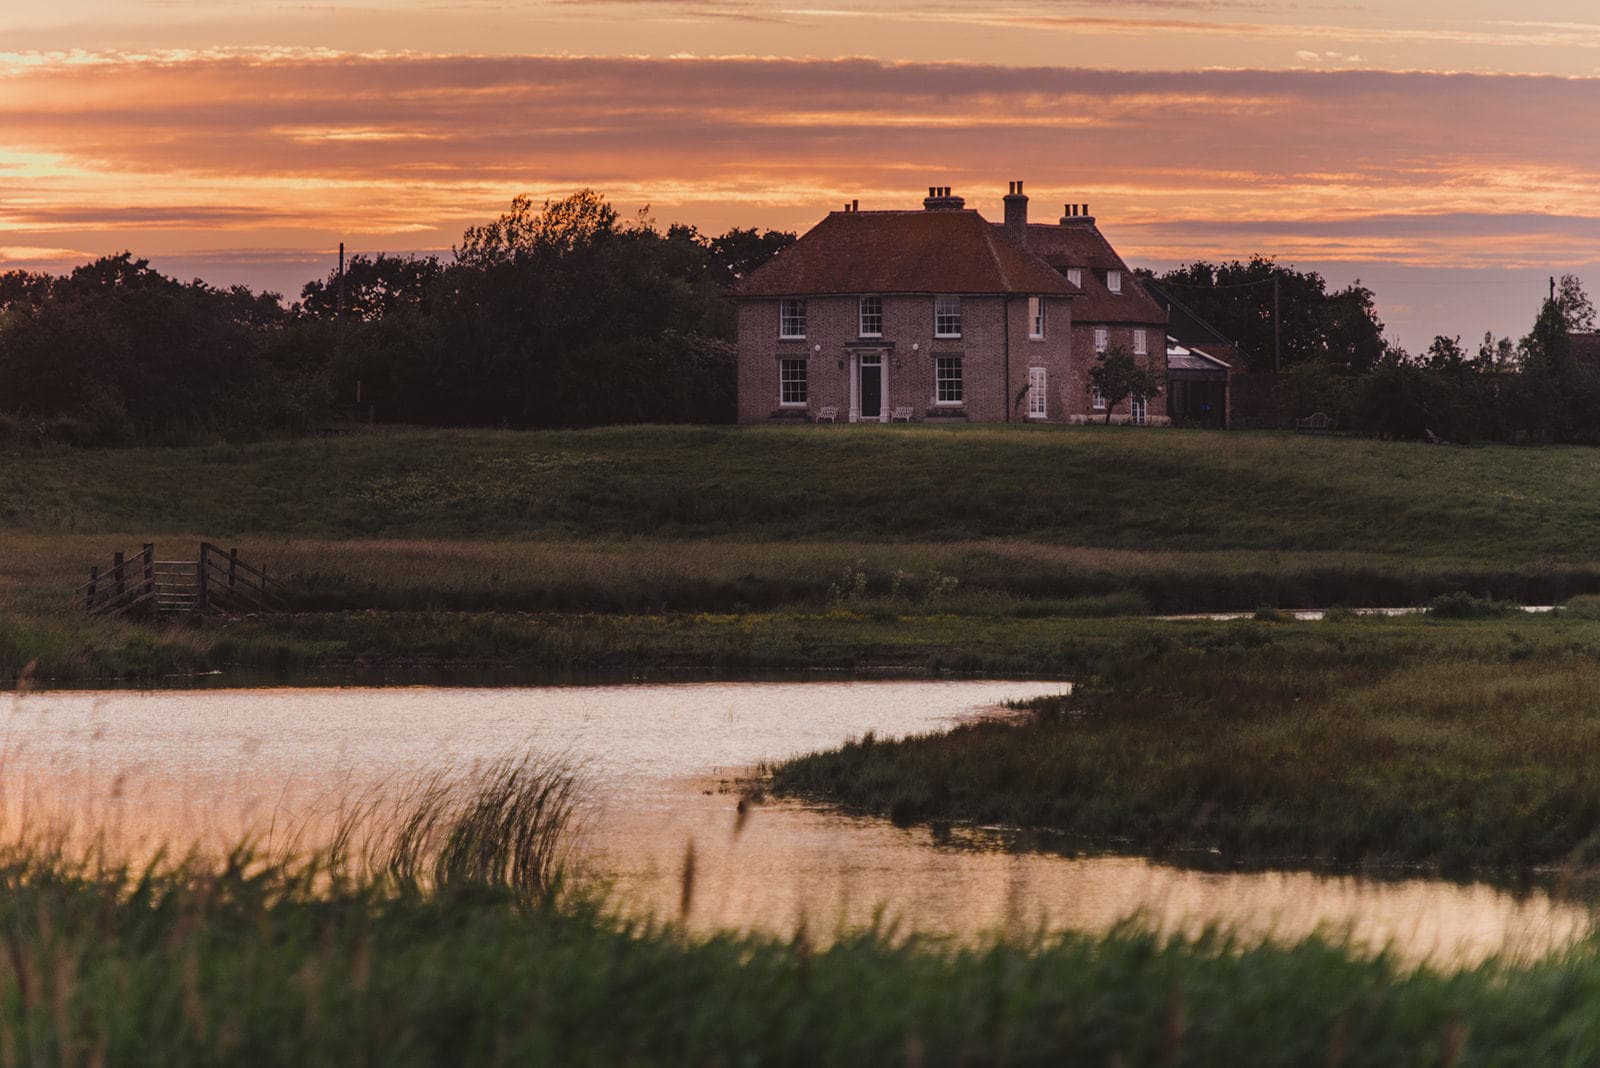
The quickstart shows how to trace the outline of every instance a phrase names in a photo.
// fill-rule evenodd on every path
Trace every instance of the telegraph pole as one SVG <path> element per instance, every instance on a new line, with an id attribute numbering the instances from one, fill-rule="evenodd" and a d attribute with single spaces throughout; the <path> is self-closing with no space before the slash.
<path id="1" fill-rule="evenodd" d="M 1281 315 L 1280 292 L 1280 278 L 1275 267 L 1273 277 L 1273 313 L 1274 335 L 1274 367 L 1275 373 L 1281 372 Z"/>

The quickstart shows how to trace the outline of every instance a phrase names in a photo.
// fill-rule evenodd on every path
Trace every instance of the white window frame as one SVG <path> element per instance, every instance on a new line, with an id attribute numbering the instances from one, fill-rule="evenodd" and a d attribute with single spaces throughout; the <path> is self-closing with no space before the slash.
<path id="1" fill-rule="evenodd" d="M 1048 405 L 1047 372 L 1045 367 L 1029 367 L 1029 389 L 1027 403 L 1027 414 L 1030 419 L 1048 419 Z"/>
<path id="2" fill-rule="evenodd" d="M 958 339 L 962 337 L 962 317 L 961 298 L 957 295 L 936 295 L 934 299 L 934 337 L 940 339 Z M 941 325 L 948 327 L 951 319 L 954 323 L 954 331 L 940 329 Z M 942 325 L 940 320 L 947 320 Z"/>
<path id="3" fill-rule="evenodd" d="M 1133 351 L 1135 355 L 1148 355 L 1148 350 L 1147 331 L 1144 329 L 1135 329 L 1133 332 Z"/>
<path id="4" fill-rule="evenodd" d="M 1066 273 L 1066 277 L 1069 283 L 1075 286 L 1082 287 L 1082 272 L 1081 268 L 1069 268 Z"/>
<path id="5" fill-rule="evenodd" d="M 858 302 L 858 335 L 863 338 L 881 338 L 883 334 L 883 310 L 882 297 L 875 295 L 863 295 Z M 876 318 L 877 330 L 868 330 L 869 314 Z M 874 302 L 876 309 L 875 313 L 868 313 L 868 302 Z"/>
<path id="6" fill-rule="evenodd" d="M 1099 387 L 1091 385 L 1091 404 L 1093 409 L 1097 411 L 1103 411 L 1107 408 L 1105 395 Z"/>
<path id="7" fill-rule="evenodd" d="M 1106 282 L 1107 288 L 1110 292 L 1120 294 L 1122 291 L 1122 271 L 1114 269 L 1108 270 Z"/>
<path id="8" fill-rule="evenodd" d="M 1030 340 L 1041 340 L 1045 338 L 1046 323 L 1045 314 L 1045 301 L 1043 297 L 1037 296 L 1028 297 L 1029 335 Z"/>
<path id="9" fill-rule="evenodd" d="M 779 359 L 779 407 L 794 408 L 808 407 L 809 402 L 809 372 L 808 361 L 802 357 L 793 358 L 786 357 Z M 788 387 L 798 381 L 798 399 L 788 399 Z M 799 373 L 797 378 L 788 374 L 797 364 Z"/>
<path id="10" fill-rule="evenodd" d="M 964 404 L 964 360 L 962 356 L 950 355 L 935 356 L 934 363 L 935 391 L 934 400 L 937 406 L 959 406 Z M 947 367 L 953 367 L 955 372 L 953 376 L 944 373 Z M 953 382 L 953 389 L 946 388 Z"/>
<path id="11" fill-rule="evenodd" d="M 1147 425 L 1148 414 L 1147 407 L 1147 398 L 1135 395 L 1130 398 L 1130 425 L 1142 426 Z"/>
<path id="12" fill-rule="evenodd" d="M 1105 327 L 1096 327 L 1094 330 L 1094 349 L 1097 354 L 1106 353 L 1109 348 L 1109 330 Z"/>
<path id="13" fill-rule="evenodd" d="M 782 298 L 779 303 L 779 338 L 785 340 L 804 340 L 807 335 L 807 317 L 806 300 L 797 298 Z M 793 332 L 794 323 L 798 323 L 798 332 Z"/>

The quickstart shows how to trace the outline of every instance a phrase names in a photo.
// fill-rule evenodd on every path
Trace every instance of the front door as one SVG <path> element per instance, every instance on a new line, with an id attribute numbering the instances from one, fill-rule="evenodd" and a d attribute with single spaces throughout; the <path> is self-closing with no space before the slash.
<path id="1" fill-rule="evenodd" d="M 864 420 L 881 420 L 883 407 L 882 384 L 882 355 L 877 353 L 866 353 L 861 355 L 859 365 L 860 369 L 859 378 L 860 418 Z"/>

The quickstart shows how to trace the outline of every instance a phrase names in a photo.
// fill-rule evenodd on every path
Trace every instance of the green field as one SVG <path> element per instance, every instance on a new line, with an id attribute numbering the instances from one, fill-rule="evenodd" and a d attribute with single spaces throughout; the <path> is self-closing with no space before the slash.
<path id="1" fill-rule="evenodd" d="M 427 633 L 420 660 L 497 664 L 538 673 L 626 670 L 634 646 L 644 666 L 787 672 L 813 654 L 822 666 L 947 663 L 970 652 L 947 644 L 937 619 L 970 618 L 980 661 L 1005 663 L 991 651 L 1030 620 L 1279 607 L 1416 604 L 1459 589 L 1534 604 L 1600 591 L 1600 566 L 1591 534 L 1600 511 L 1600 453 L 1580 448 L 1436 447 L 1325 437 L 1090 428 L 641 428 L 562 432 L 390 431 L 242 446 L 6 453 L 0 470 L 0 669 L 10 675 L 35 658 L 59 679 L 221 668 L 285 670 L 404 660 L 403 644 Z M 86 623 L 71 596 L 91 565 L 151 540 L 161 556 L 191 555 L 202 538 L 234 546 L 282 580 L 292 619 L 237 621 L 196 632 Z M 657 621 L 701 614 L 742 619 L 736 629 L 821 635 L 840 612 L 868 621 L 786 650 L 713 625 L 681 627 L 685 646 L 675 656 Z M 623 648 L 595 649 L 589 637 L 609 628 L 645 636 Z M 1013 656 L 1028 671 L 1057 671 L 1061 657 Z"/>
<path id="2" fill-rule="evenodd" d="M 650 538 L 773 541 L 947 542 L 977 539 L 1022 539 L 1060 546 L 1144 552 L 1352 553 L 1511 564 L 1593 559 L 1592 528 L 1600 516 L 1600 452 L 1585 448 L 1437 447 L 1329 437 L 1112 428 L 645 428 L 544 432 L 398 431 L 244 446 L 9 454 L 0 468 L 0 525 L 7 530 L 104 534 L 203 532 L 217 539 L 270 535 L 317 538 L 573 540 Z"/>

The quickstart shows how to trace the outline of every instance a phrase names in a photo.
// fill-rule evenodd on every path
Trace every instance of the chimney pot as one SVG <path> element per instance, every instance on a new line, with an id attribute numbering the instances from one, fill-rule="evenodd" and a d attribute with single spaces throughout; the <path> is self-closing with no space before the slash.
<path id="1" fill-rule="evenodd" d="M 851 208 L 852 212 L 859 212 L 859 203 L 858 199 L 853 199 L 851 203 Z"/>

